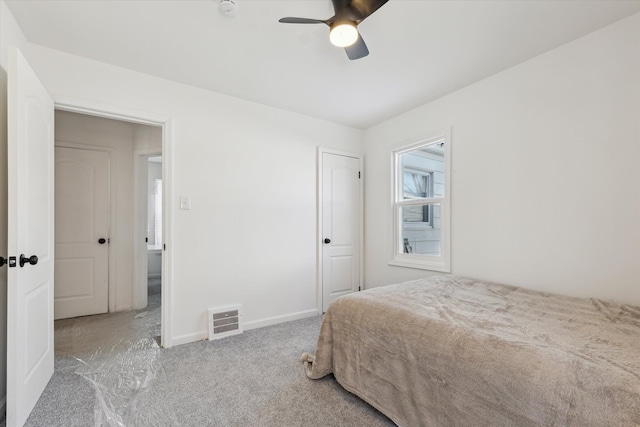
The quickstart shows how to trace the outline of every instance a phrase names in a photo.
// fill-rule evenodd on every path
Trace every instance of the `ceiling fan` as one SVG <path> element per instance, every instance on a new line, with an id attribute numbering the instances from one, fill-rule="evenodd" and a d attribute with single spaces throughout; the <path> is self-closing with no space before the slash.
<path id="1" fill-rule="evenodd" d="M 369 51 L 365 43 L 357 29 L 357 25 L 363 21 L 387 2 L 389 0 L 332 0 L 334 11 L 334 16 L 325 20 L 293 17 L 286 17 L 279 20 L 282 23 L 307 24 L 327 24 L 330 28 L 330 40 L 335 46 L 344 47 L 347 55 L 350 60 L 359 59 L 368 55 Z"/>

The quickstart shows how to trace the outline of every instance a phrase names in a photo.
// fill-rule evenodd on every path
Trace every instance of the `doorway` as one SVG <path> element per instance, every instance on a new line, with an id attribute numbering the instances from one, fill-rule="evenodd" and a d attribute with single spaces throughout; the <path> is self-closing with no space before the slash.
<path id="1" fill-rule="evenodd" d="M 139 206 L 147 207 L 146 178 L 144 192 L 138 193 L 136 183 L 136 163 L 139 152 L 144 151 L 162 155 L 163 136 L 161 127 L 65 111 L 55 110 L 56 175 L 56 262 L 55 319 L 146 309 L 149 280 L 146 275 L 140 284 L 135 260 L 140 256 L 138 230 L 147 230 L 147 214 L 139 218 L 136 214 Z M 161 296 L 157 291 L 156 314 L 160 325 Z M 162 166 L 159 162 L 159 188 L 160 196 L 163 188 Z M 73 249 L 76 258 L 66 257 L 65 247 Z M 161 219 L 164 206 L 160 197 L 158 214 Z M 103 258 L 90 257 L 91 250 L 99 252 Z M 100 303 L 93 306 L 86 301 L 100 299 Z M 143 243 L 144 258 L 147 259 L 147 244 Z M 144 299 L 137 296 L 144 288 Z M 93 218 L 104 220 L 99 224 Z M 159 222 L 160 236 L 163 224 Z"/>

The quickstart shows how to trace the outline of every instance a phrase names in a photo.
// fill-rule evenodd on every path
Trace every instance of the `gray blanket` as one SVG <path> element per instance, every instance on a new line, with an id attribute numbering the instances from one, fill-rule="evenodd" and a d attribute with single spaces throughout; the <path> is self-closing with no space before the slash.
<path id="1" fill-rule="evenodd" d="M 303 354 L 307 376 L 315 380 L 331 373 L 345 389 L 359 396 L 401 426 L 640 426 L 640 308 L 609 303 L 594 299 L 582 299 L 542 293 L 454 276 L 437 276 L 431 278 L 378 288 L 341 297 L 330 305 L 322 325 L 315 356 Z"/>

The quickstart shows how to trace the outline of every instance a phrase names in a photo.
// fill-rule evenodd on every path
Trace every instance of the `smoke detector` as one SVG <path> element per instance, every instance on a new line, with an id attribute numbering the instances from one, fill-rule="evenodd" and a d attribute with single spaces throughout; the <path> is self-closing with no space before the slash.
<path id="1" fill-rule="evenodd" d="M 224 15 L 230 17 L 232 17 L 236 15 L 237 9 L 238 7 L 236 1 L 232 0 L 220 0 L 220 12 Z"/>

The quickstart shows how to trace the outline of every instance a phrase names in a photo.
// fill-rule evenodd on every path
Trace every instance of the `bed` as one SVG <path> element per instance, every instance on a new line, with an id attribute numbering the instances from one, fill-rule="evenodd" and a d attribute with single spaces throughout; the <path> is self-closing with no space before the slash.
<path id="1" fill-rule="evenodd" d="M 420 280 L 377 288 L 341 297 L 331 304 L 325 315 L 314 355 L 303 353 L 302 358 L 308 378 L 317 379 L 332 373 L 342 386 L 376 408 L 400 426 L 640 426 L 640 308 L 592 299 L 573 298 L 454 276 L 436 276 Z"/>

